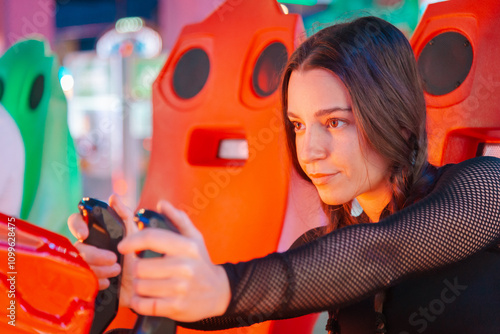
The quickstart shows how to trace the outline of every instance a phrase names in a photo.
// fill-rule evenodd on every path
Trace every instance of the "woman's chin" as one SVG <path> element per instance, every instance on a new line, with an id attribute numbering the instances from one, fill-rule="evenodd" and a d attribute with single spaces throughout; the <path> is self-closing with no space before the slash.
<path id="1" fill-rule="evenodd" d="M 328 205 L 341 205 L 349 202 L 352 201 L 352 198 L 348 198 L 347 196 L 336 196 L 330 192 L 323 191 L 319 189 L 318 188 L 319 195 L 322 202 Z"/>

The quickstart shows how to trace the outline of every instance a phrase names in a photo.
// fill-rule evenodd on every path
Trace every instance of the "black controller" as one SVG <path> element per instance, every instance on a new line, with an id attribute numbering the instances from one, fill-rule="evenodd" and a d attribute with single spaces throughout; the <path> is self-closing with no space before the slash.
<path id="1" fill-rule="evenodd" d="M 101 249 L 105 249 L 114 252 L 117 257 L 117 261 L 122 268 L 123 262 L 123 256 L 117 251 L 117 245 L 121 241 L 125 234 L 125 226 L 122 220 L 116 212 L 104 202 L 91 198 L 85 197 L 80 202 L 78 206 L 80 213 L 88 225 L 89 233 L 88 237 L 84 241 L 85 244 L 89 244 Z M 121 280 L 121 272 L 118 276 L 109 278 L 110 285 L 107 289 L 99 291 L 95 301 L 95 310 L 93 322 L 91 327 L 90 334 L 102 334 L 116 316 L 119 305 L 119 296 Z"/>
<path id="2" fill-rule="evenodd" d="M 144 316 L 140 315 L 137 320 L 131 334 L 176 334 L 176 328 L 175 321 L 164 317 Z M 142 209 L 135 214 L 134 219 L 140 230 L 147 228 L 157 228 L 166 229 L 174 232 L 179 233 L 177 229 L 168 218 L 154 211 Z M 160 257 L 164 255 L 148 250 L 139 252 L 138 256 L 142 258 L 149 258 Z"/>

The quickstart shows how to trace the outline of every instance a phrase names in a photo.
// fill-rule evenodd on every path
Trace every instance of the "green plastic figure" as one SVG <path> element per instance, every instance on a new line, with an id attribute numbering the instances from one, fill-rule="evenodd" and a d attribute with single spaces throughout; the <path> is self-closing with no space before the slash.
<path id="1" fill-rule="evenodd" d="M 65 236 L 70 236 L 66 223 L 67 217 L 76 210 L 82 192 L 75 148 L 68 128 L 66 99 L 59 82 L 57 58 L 51 51 L 48 43 L 42 39 L 21 40 L 10 47 L 0 59 L 0 101 L 15 121 L 20 130 L 25 150 L 25 165 L 23 193 L 20 218 Z"/>
<path id="2" fill-rule="evenodd" d="M 22 201 L 24 172 L 25 164 L 25 157 L 24 144 L 20 132 L 16 123 L 0 103 L 0 154 L 2 163 L 0 163 L 0 212 L 6 215 L 13 216 L 19 216 Z"/>
<path id="3" fill-rule="evenodd" d="M 304 23 L 308 36 L 312 35 L 323 27 L 331 25 L 340 21 L 346 21 L 361 16 L 371 15 L 379 17 L 393 24 L 405 33 L 408 38 L 416 27 L 419 17 L 419 0 L 333 0 L 326 10 L 309 16 L 304 19 Z"/>

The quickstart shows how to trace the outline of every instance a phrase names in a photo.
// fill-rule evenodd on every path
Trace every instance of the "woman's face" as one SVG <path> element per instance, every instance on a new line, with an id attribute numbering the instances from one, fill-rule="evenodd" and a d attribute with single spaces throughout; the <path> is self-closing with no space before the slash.
<path id="1" fill-rule="evenodd" d="M 340 79 L 329 71 L 321 69 L 313 69 L 292 72 L 289 82 L 288 95 L 288 116 L 295 128 L 297 155 L 300 165 L 316 187 L 323 202 L 332 205 L 344 204 L 356 198 L 361 202 L 380 200 L 380 196 L 387 197 L 389 186 L 389 162 L 363 142 L 358 134 L 356 122 L 351 107 L 351 100 L 346 88 Z"/>

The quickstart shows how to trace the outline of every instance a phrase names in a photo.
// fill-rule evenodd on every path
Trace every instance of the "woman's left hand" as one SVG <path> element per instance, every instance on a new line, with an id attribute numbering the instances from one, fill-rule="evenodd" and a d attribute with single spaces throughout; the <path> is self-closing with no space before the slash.
<path id="1" fill-rule="evenodd" d="M 136 312 L 144 315 L 168 317 L 174 320 L 185 322 L 191 322 L 214 316 L 222 315 L 227 309 L 231 296 L 229 282 L 224 269 L 220 266 L 214 265 L 211 261 L 202 236 L 189 219 L 185 212 L 176 209 L 169 203 L 161 200 L 158 204 L 158 211 L 169 217 L 179 230 L 180 235 L 170 231 L 153 228 L 145 229 L 123 239 L 118 248 L 121 253 L 126 254 L 146 250 L 157 252 L 166 255 L 160 258 L 137 259 L 132 272 L 134 279 L 131 306 Z"/>

